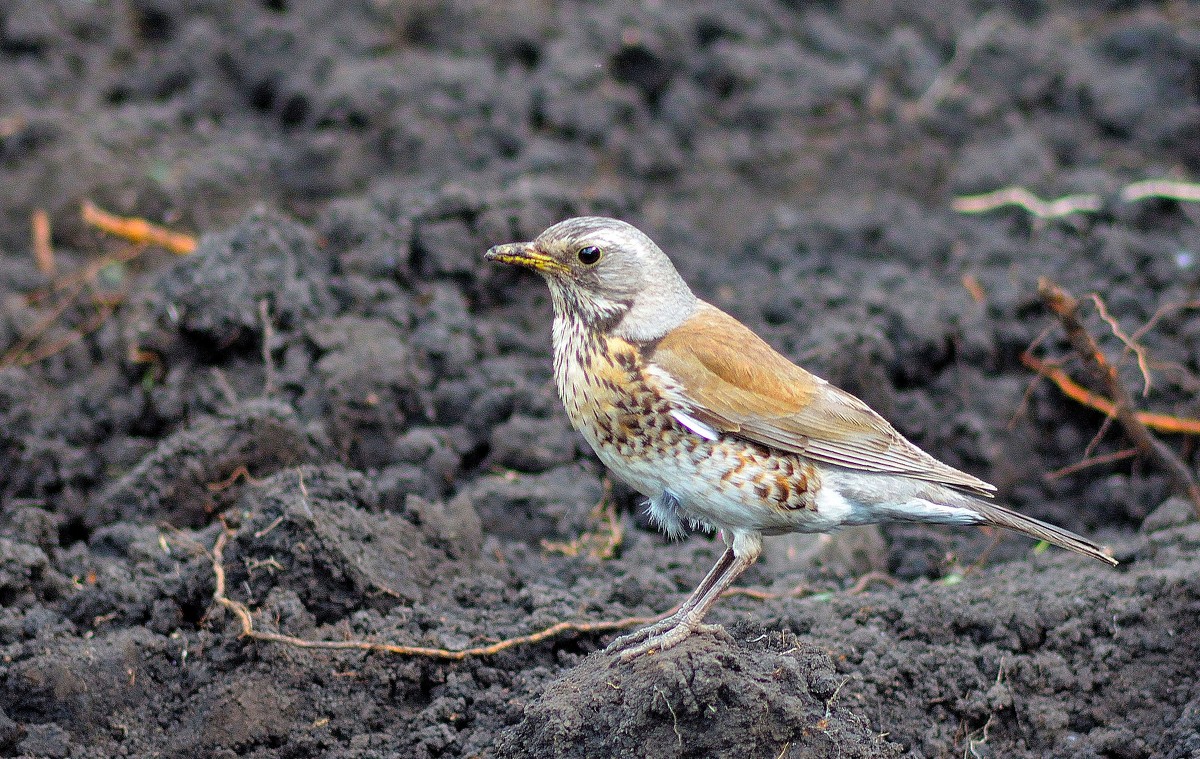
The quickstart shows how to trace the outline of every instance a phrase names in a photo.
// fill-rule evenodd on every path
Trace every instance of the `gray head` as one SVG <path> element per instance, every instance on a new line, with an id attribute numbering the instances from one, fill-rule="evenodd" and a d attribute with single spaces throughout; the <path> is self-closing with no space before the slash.
<path id="1" fill-rule="evenodd" d="M 646 341 L 660 338 L 694 313 L 699 303 L 662 250 L 647 236 L 631 225 L 615 219 L 599 217 L 579 217 L 566 220 L 547 229 L 532 242 L 501 245 L 491 248 L 486 255 L 486 259 L 536 270 L 546 279 L 550 287 L 556 315 L 577 318 L 587 324 L 607 329 L 617 336 L 634 341 Z"/>

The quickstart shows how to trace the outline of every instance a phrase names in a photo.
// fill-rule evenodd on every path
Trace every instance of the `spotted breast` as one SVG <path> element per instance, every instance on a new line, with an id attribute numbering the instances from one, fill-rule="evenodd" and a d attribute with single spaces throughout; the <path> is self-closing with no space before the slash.
<path id="1" fill-rule="evenodd" d="M 701 427 L 682 409 L 674 408 L 663 388 L 668 379 L 655 372 L 646 358 L 653 355 L 654 343 L 638 345 L 567 319 L 556 320 L 553 335 L 555 380 L 572 425 L 583 434 L 604 464 L 629 485 L 651 498 L 650 514 L 668 533 L 681 534 L 685 522 L 704 527 L 721 526 L 754 528 L 770 534 L 808 528 L 805 523 L 820 522 L 815 497 L 820 485 L 820 474 L 811 462 L 798 455 L 780 455 L 764 446 L 729 435 L 719 435 Z"/>

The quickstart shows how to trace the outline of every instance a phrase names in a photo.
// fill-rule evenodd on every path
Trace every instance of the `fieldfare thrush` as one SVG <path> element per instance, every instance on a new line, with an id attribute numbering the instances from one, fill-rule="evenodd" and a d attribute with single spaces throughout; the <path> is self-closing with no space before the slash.
<path id="1" fill-rule="evenodd" d="M 486 252 L 486 259 L 535 270 L 549 283 L 554 313 L 552 332 L 554 377 L 570 420 L 612 473 L 649 498 L 648 515 L 668 535 L 681 536 L 685 524 L 719 530 L 727 550 L 676 613 L 646 628 L 614 640 L 608 650 L 622 650 L 623 660 L 676 645 L 694 631 L 713 628 L 701 619 L 725 589 L 760 556 L 762 536 L 797 532 L 827 532 L 842 526 L 896 521 L 1000 526 L 1115 565 L 1107 550 L 1080 536 L 991 502 L 994 486 L 943 463 L 916 447 L 864 402 L 790 362 L 737 320 L 695 296 L 659 247 L 637 228 L 615 219 L 580 216 L 552 226 L 531 242 L 497 245 Z"/>

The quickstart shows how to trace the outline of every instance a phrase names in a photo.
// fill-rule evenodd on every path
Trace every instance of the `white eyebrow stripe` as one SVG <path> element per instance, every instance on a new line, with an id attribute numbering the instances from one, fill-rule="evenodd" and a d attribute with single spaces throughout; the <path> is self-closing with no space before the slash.
<path id="1" fill-rule="evenodd" d="M 685 412 L 677 409 L 674 409 L 669 412 L 674 419 L 690 431 L 708 440 L 713 441 L 718 439 L 719 433 L 710 426 L 691 416 Z"/>

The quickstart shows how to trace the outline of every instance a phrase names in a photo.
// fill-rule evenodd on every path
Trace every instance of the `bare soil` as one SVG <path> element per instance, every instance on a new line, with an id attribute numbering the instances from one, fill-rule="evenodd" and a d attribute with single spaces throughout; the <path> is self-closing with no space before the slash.
<path id="1" fill-rule="evenodd" d="M 0 7 L 0 457 L 0 756 L 49 757 L 1023 757 L 1200 757 L 1200 527 L 1155 466 L 1128 457 L 1047 478 L 1080 460 L 1128 447 L 1116 429 L 1089 445 L 1104 420 L 1033 377 L 1018 357 L 1036 339 L 1050 358 L 1070 353 L 1035 294 L 1045 275 L 1082 294 L 1097 292 L 1127 334 L 1160 317 L 1140 338 L 1156 370 L 1147 409 L 1198 416 L 1200 313 L 1192 308 L 1200 278 L 1200 237 L 1195 204 L 1121 198 L 1131 181 L 1200 173 L 1200 14 L 1185 3 L 949 3 L 619 3 L 471 2 L 52 2 Z M 236 615 L 216 602 L 212 550 L 225 530 L 226 595 L 251 610 L 257 628 L 311 640 L 368 640 L 457 650 L 533 633 L 559 622 L 616 620 L 665 612 L 700 580 L 720 551 L 712 535 L 670 544 L 647 527 L 634 494 L 614 486 L 619 542 L 600 512 L 605 472 L 567 424 L 550 379 L 548 292 L 535 277 L 485 265 L 482 252 L 579 213 L 617 215 L 659 240 L 695 289 L 812 370 L 862 396 L 925 449 L 998 485 L 1005 503 L 1111 544 L 1123 563 L 1115 570 L 1011 536 L 900 525 L 808 542 L 782 537 L 711 616 L 729 630 L 623 665 L 600 652 L 611 633 L 571 633 L 458 662 L 369 651 L 325 651 L 244 638 Z M 70 281 L 92 263 L 130 250 L 79 221 L 82 201 L 203 235 L 195 254 L 150 251 Z M 1014 207 L 971 216 L 952 210 L 954 197 L 1020 184 L 1046 197 L 1096 193 L 1100 210 L 1044 221 Z M 50 213 L 57 275 L 37 269 L 28 223 L 36 208 Z M 1093 312 L 1088 321 L 1114 359 L 1124 347 Z M 1121 375 L 1137 391 L 1142 379 L 1128 354 Z M 1195 466 L 1194 443 L 1164 438 Z"/>

